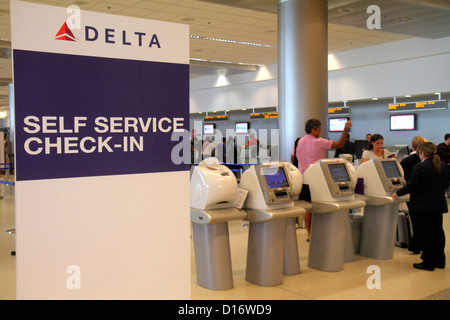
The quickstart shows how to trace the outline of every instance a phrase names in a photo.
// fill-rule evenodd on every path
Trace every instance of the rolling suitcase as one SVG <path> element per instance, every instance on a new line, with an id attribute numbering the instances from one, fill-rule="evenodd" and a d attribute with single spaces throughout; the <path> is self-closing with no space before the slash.
<path id="1" fill-rule="evenodd" d="M 398 219 L 397 232 L 395 245 L 402 248 L 407 248 L 411 240 L 412 234 L 412 226 L 410 217 L 407 211 L 399 211 L 398 215 Z"/>

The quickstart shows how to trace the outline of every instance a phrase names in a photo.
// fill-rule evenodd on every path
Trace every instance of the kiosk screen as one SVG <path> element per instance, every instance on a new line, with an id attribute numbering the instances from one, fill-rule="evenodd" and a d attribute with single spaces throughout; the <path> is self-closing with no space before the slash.
<path id="1" fill-rule="evenodd" d="M 339 163 L 341 164 L 328 164 L 328 167 L 332 178 L 334 182 L 349 182 L 350 180 L 345 164 Z"/>
<path id="2" fill-rule="evenodd" d="M 284 171 L 283 168 L 279 167 L 278 168 L 277 170 L 273 168 L 264 168 L 263 170 L 263 174 L 265 178 L 268 189 L 282 188 L 289 187 L 289 184 Z"/>
<path id="3" fill-rule="evenodd" d="M 401 175 L 395 162 L 396 161 L 381 161 L 381 163 L 385 172 L 387 178 L 400 178 L 401 176 Z"/>

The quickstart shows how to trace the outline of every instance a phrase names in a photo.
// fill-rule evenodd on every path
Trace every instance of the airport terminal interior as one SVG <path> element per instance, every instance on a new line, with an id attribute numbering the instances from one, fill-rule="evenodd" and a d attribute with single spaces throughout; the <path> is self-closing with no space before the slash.
<path id="1" fill-rule="evenodd" d="M 305 100 L 311 91 L 329 99 L 321 113 L 323 138 L 339 141 L 347 121 L 351 120 L 350 139 L 356 143 L 355 153 L 335 155 L 335 149 L 328 150 L 325 157 L 310 166 L 303 174 L 289 162 L 295 138 L 304 135 L 304 119 L 299 123 L 292 122 L 280 105 L 279 77 L 284 76 L 278 56 L 280 46 L 278 0 L 169 0 L 82 0 L 49 0 L 30 2 L 66 7 L 74 4 L 85 10 L 186 24 L 190 25 L 190 120 L 191 151 L 190 244 L 190 297 L 194 300 L 450 300 L 450 266 L 429 271 L 414 269 L 413 264 L 421 262 L 420 255 L 407 250 L 407 197 L 390 197 L 406 183 L 400 161 L 411 153 L 411 140 L 418 135 L 438 145 L 450 131 L 448 102 L 450 95 L 448 70 L 450 51 L 450 4 L 435 0 L 414 0 L 378 1 L 381 11 L 381 29 L 372 24 L 378 11 L 367 11 L 372 2 L 367 0 L 329 0 L 327 28 L 328 92 L 314 88 L 304 89 Z M 14 158 L 8 147 L 12 92 L 11 36 L 9 16 L 9 0 L 0 0 L 0 125 L 5 137 L 0 175 L 0 300 L 16 300 L 15 185 Z M 395 158 L 361 161 L 362 152 L 367 148 L 366 133 L 384 135 L 384 148 Z M 225 159 L 217 144 L 230 136 L 235 136 L 236 152 Z M 450 213 L 442 215 L 445 235 L 445 255 L 450 258 Z M 296 116 L 315 113 L 314 104 L 299 108 L 283 106 Z M 202 141 L 214 137 L 216 144 L 208 153 L 203 150 Z M 307 229 L 306 212 L 312 212 L 313 219 L 310 238 Z M 450 202 L 447 187 L 446 194 L 447 207 Z M 252 145 L 253 134 L 259 141 Z"/>

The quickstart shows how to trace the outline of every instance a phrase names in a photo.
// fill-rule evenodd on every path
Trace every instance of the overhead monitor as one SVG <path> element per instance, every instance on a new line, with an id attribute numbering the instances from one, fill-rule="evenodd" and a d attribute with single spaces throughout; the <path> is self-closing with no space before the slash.
<path id="1" fill-rule="evenodd" d="M 397 166 L 396 161 L 381 161 L 382 166 L 384 170 L 385 174 L 387 178 L 400 178 L 402 177 L 400 171 L 399 171 Z"/>
<path id="2" fill-rule="evenodd" d="M 328 126 L 329 132 L 343 132 L 345 127 L 345 123 L 350 120 L 349 119 L 348 117 L 342 117 L 338 118 L 329 118 L 329 128 Z"/>
<path id="3" fill-rule="evenodd" d="M 334 182 L 349 182 L 351 181 L 345 165 L 346 164 L 340 163 L 336 163 L 338 164 L 328 164 L 329 172 L 330 170 L 331 177 Z"/>
<path id="4" fill-rule="evenodd" d="M 414 130 L 416 130 L 416 115 L 414 114 L 397 114 L 395 115 L 391 115 L 390 118 L 390 130 L 393 131 Z"/>
<path id="5" fill-rule="evenodd" d="M 203 134 L 207 135 L 211 135 L 214 134 L 215 125 L 213 124 L 204 124 L 203 127 Z"/>
<path id="6" fill-rule="evenodd" d="M 245 134 L 249 132 L 249 123 L 247 122 L 237 122 L 239 123 L 235 123 L 235 133 L 240 134 Z"/>

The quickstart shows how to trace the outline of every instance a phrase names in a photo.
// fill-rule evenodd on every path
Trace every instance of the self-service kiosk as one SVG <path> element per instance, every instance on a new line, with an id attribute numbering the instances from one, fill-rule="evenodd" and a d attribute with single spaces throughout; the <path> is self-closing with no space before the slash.
<path id="1" fill-rule="evenodd" d="M 247 219 L 250 223 L 247 256 L 246 281 L 262 286 L 275 286 L 282 283 L 282 276 L 285 262 L 290 265 L 286 269 L 299 271 L 299 262 L 296 233 L 286 238 L 287 222 L 288 218 L 300 216 L 305 213 L 305 208 L 295 206 L 291 195 L 293 191 L 295 174 L 290 173 L 291 168 L 281 162 L 274 165 L 269 164 L 253 166 L 244 172 L 240 181 L 240 187 L 249 191 L 244 207 L 247 212 Z M 284 251 L 289 247 L 289 252 Z M 285 245 L 287 240 L 289 244 Z"/>
<path id="2" fill-rule="evenodd" d="M 395 159 L 373 159 L 359 165 L 357 169 L 358 178 L 363 178 L 364 182 L 364 196 L 367 204 L 365 208 L 362 228 L 360 250 L 360 255 L 378 259 L 389 259 L 393 258 L 399 207 L 400 203 L 409 201 L 409 194 L 395 199 L 390 196 L 406 184 L 406 183 L 401 165 Z"/>
<path id="3" fill-rule="evenodd" d="M 247 216 L 245 211 L 234 207 L 237 189 L 237 182 L 233 172 L 224 165 L 203 163 L 194 167 L 191 172 L 190 192 L 191 218 L 193 229 L 197 282 L 201 286 L 213 290 L 225 290 L 233 287 L 231 257 L 229 237 L 228 222 L 234 220 L 242 220 Z"/>
<path id="4" fill-rule="evenodd" d="M 365 201 L 355 198 L 354 189 L 356 182 L 356 172 L 350 163 L 343 159 L 322 159 L 311 165 L 304 173 L 304 183 L 309 185 L 311 196 L 312 211 L 311 236 L 308 263 L 308 267 L 324 271 L 333 272 L 342 270 L 344 261 L 352 261 L 354 257 L 354 253 L 350 222 L 349 217 L 349 210 L 365 207 Z"/>

